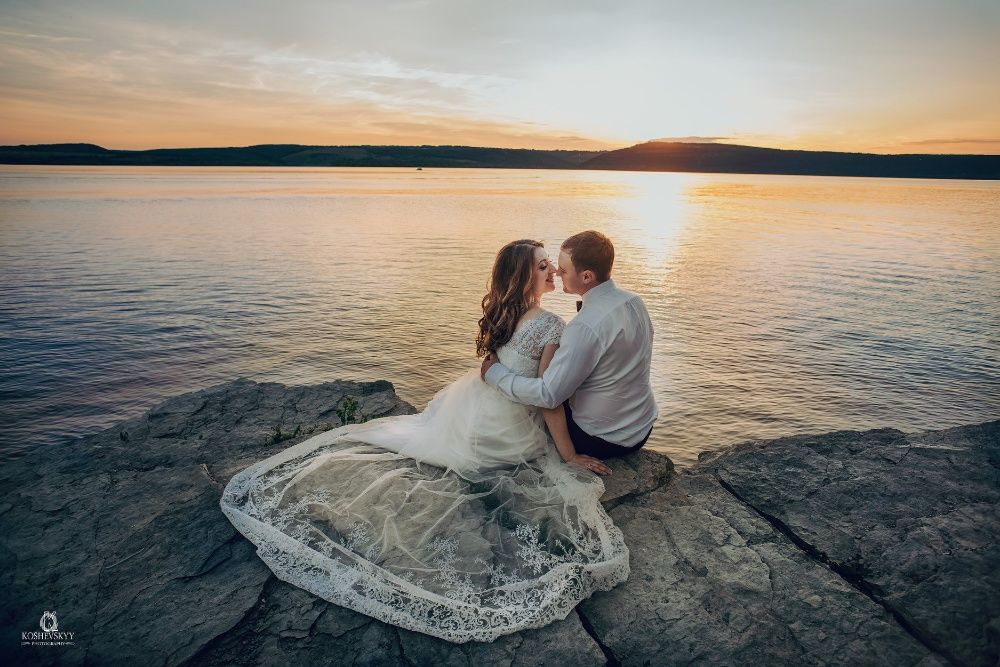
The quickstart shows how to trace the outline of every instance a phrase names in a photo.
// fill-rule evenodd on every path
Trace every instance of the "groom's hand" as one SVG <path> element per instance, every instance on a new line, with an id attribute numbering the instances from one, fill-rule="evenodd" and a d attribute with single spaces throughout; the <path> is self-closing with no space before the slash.
<path id="1" fill-rule="evenodd" d="M 498 362 L 498 358 L 495 354 L 491 352 L 484 358 L 481 367 L 481 377 L 485 380 L 485 375 L 489 369 L 493 364 Z"/>

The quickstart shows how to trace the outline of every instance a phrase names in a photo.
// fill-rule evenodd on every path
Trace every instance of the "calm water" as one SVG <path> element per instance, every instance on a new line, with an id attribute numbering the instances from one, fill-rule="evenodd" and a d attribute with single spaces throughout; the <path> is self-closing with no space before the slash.
<path id="1" fill-rule="evenodd" d="M 478 308 L 495 251 L 507 240 L 538 237 L 556 255 L 562 238 L 585 228 L 601 228 L 617 243 L 616 281 L 645 297 L 656 329 L 653 381 L 662 413 L 649 445 L 688 465 L 698 452 L 750 438 L 889 426 L 911 431 L 1000 418 L 1000 364 L 997 341 L 1000 287 L 1000 183 L 850 178 L 490 170 L 0 167 L 0 341 L 1 459 L 38 447 L 54 448 L 147 409 L 167 397 L 241 377 L 290 383 L 316 383 L 333 379 L 392 380 L 401 396 L 421 408 L 448 379 L 477 364 L 473 345 Z M 556 291 L 544 305 L 568 319 L 574 314 L 573 298 Z"/>

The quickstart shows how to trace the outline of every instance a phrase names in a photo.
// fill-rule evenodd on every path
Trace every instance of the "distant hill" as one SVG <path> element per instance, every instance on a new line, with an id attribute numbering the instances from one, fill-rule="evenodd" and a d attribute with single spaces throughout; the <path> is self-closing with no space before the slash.
<path id="1" fill-rule="evenodd" d="M 139 151 L 106 149 L 92 144 L 55 144 L 0 147 L 0 163 L 15 164 L 171 166 L 425 167 L 516 168 L 697 172 L 969 179 L 1000 179 L 1000 155 L 938 155 L 916 154 L 892 155 L 771 149 L 727 144 L 653 141 L 610 152 L 515 149 L 457 146 L 347 146 L 261 145 L 245 147 L 156 149 Z"/>
<path id="2" fill-rule="evenodd" d="M 91 144 L 51 144 L 0 147 L 0 163 L 14 164 L 114 165 L 169 166 L 228 166 L 449 167 L 568 169 L 600 154 L 596 151 L 540 150 L 447 146 L 342 146 L 270 145 L 224 148 L 190 148 L 139 150 L 110 150 Z"/>
<path id="3" fill-rule="evenodd" d="M 877 154 L 773 149 L 727 144 L 653 141 L 618 150 L 604 152 L 583 163 L 579 168 L 638 171 L 660 171 L 847 176 L 975 179 L 1000 179 L 1000 155 L 945 155 L 915 154 L 881 155 Z"/>

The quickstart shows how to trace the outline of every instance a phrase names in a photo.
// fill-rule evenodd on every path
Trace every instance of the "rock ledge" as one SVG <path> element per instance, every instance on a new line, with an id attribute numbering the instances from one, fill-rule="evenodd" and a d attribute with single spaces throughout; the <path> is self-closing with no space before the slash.
<path id="1" fill-rule="evenodd" d="M 746 443 L 703 457 L 693 469 L 675 473 L 668 457 L 647 451 L 614 463 L 603 501 L 631 547 L 632 576 L 615 590 L 593 596 L 562 622 L 485 643 L 456 645 L 390 626 L 326 602 L 276 579 L 217 507 L 222 487 L 236 471 L 353 416 L 369 418 L 413 412 L 387 382 L 333 382 L 298 388 L 243 379 L 172 398 L 144 414 L 50 455 L 35 451 L 0 470 L 3 627 L 8 638 L 0 650 L 4 664 L 355 664 L 468 665 L 575 664 L 669 665 L 792 664 L 992 665 L 1000 654 L 1000 422 L 915 434 L 887 430 L 848 432 Z M 75 633 L 71 646 L 21 646 L 11 638 L 38 629 L 40 614 L 56 611 L 60 630 Z"/>

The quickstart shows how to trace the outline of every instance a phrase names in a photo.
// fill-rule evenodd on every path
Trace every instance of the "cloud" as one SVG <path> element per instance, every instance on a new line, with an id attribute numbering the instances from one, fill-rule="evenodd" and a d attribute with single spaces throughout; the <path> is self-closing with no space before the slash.
<path id="1" fill-rule="evenodd" d="M 585 149 L 605 148 L 601 143 L 546 124 L 524 122 L 490 110 L 488 98 L 499 94 L 512 80 L 502 76 L 404 64 L 382 53 L 369 51 L 328 58 L 293 46 L 267 48 L 242 40 L 219 40 L 160 27 L 123 23 L 115 29 L 115 39 L 90 43 L 83 39 L 57 45 L 24 36 L 0 40 L 0 93 L 8 102 L 0 112 L 0 143 L 90 141 L 117 148 L 264 143 L 472 143 L 492 146 Z"/>
<path id="2" fill-rule="evenodd" d="M 611 148 L 671 133 L 658 141 L 717 142 L 833 150 L 865 150 L 894 141 L 891 150 L 994 151 L 1000 135 L 995 110 L 1000 104 L 996 28 L 1000 23 L 1000 3 L 991 0 L 955 5 L 888 0 L 866 10 L 864 22 L 835 3 L 781 3 L 751 7 L 735 0 L 712 3 L 644 0 L 616 5 L 593 1 L 471 3 L 458 0 L 374 0 L 364 3 L 298 0 L 278 6 L 265 0 L 174 0 L 166 4 L 120 0 L 12 0 L 6 4 L 0 42 L 0 142 L 94 140 L 118 147 L 278 141 L 369 143 L 468 143 L 575 148 Z"/>
<path id="3" fill-rule="evenodd" d="M 258 88 L 309 91 L 329 104 L 352 100 L 368 102 L 385 108 L 411 112 L 424 110 L 466 112 L 479 110 L 480 94 L 511 84 L 503 77 L 405 66 L 380 53 L 363 53 L 348 59 L 332 59 L 286 50 L 259 53 L 244 46 L 236 56 L 248 79 L 252 78 Z"/>
<path id="4" fill-rule="evenodd" d="M 96 109 L 111 107 L 119 113 L 138 103 L 161 101 L 164 106 L 230 102 L 242 112 L 253 116 L 256 107 L 274 108 L 283 101 L 300 105 L 285 112 L 289 116 L 300 115 L 303 105 L 351 120 L 349 115 L 336 113 L 363 107 L 370 113 L 398 116 L 461 116 L 466 120 L 516 125 L 520 122 L 490 108 L 487 97 L 498 95 L 513 82 L 509 77 L 464 70 L 460 67 L 407 63 L 376 50 L 345 51 L 341 48 L 302 48 L 295 44 L 270 45 L 239 37 L 221 37 L 216 33 L 151 23 L 131 18 L 110 18 L 95 25 L 96 17 L 87 16 L 74 28 L 53 26 L 52 30 L 69 36 L 39 35 L 39 26 L 28 23 L 13 30 L 0 28 L 0 94 L 7 100 L 78 110 L 82 118 L 100 116 Z M 94 40 L 76 35 L 99 34 L 103 38 Z M 193 115 L 188 121 L 195 127 L 201 120 Z"/>
<path id="5" fill-rule="evenodd" d="M 663 137 L 650 140 L 650 142 L 673 142 L 696 143 L 716 143 L 728 141 L 732 141 L 734 137 L 722 136 L 682 136 L 680 137 Z"/>
<path id="6" fill-rule="evenodd" d="M 904 145 L 946 145 L 969 144 L 1000 144 L 1000 139 L 968 138 L 953 138 L 951 139 L 929 139 L 900 142 Z"/>
<path id="7" fill-rule="evenodd" d="M 37 40 L 54 43 L 87 42 L 93 41 L 89 38 L 77 37 L 36 34 L 0 29 L 0 37 L 31 40 Z"/>

